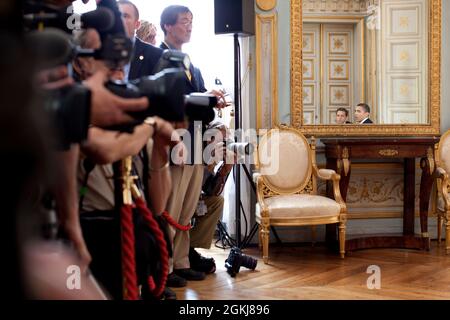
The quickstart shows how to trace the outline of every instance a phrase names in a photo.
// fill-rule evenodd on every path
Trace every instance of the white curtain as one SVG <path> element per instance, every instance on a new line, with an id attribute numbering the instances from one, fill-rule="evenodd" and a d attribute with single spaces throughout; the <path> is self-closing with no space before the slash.
<path id="1" fill-rule="evenodd" d="M 251 43 L 250 38 L 246 37 L 244 38 L 240 38 L 241 54 L 241 75 L 242 85 L 241 89 L 242 103 L 241 109 L 242 129 L 247 131 L 251 126 L 251 99 L 251 87 L 249 82 L 251 69 L 250 63 Z M 224 189 L 224 210 L 222 222 L 225 222 L 228 228 L 228 232 L 232 235 L 236 235 L 236 228 L 235 189 L 234 172 L 232 172 L 229 177 Z M 251 209 L 251 186 L 244 171 L 240 165 L 241 171 L 241 201 L 245 212 L 247 223 L 247 230 L 249 233 L 252 226 L 252 221 L 250 217 Z M 241 210 L 241 235 L 244 236 L 246 223 L 245 224 L 244 214 Z M 234 128 L 234 117 L 231 120 L 231 128 Z M 250 165 L 248 162 L 247 166 L 250 170 Z"/>

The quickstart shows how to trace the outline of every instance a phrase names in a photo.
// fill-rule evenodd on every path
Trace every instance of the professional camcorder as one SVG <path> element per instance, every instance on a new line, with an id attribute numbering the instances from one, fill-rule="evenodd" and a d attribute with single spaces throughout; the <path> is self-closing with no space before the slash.
<path id="1" fill-rule="evenodd" d="M 193 93 L 188 95 L 184 95 L 186 82 L 186 70 L 189 70 L 190 62 L 188 56 L 178 51 L 170 50 L 165 50 L 156 67 L 157 73 L 152 76 L 143 77 L 139 79 L 128 82 L 109 82 L 106 86 L 108 89 L 119 96 L 129 98 L 146 97 L 150 100 L 150 105 L 148 109 L 142 112 L 134 112 L 129 114 L 140 124 L 146 117 L 153 116 L 158 116 L 168 121 L 173 121 L 177 122 L 182 121 L 186 118 L 190 121 L 201 121 L 204 123 L 209 123 L 214 119 L 215 115 L 213 107 L 217 105 L 217 99 L 214 95 L 199 93 Z"/>
<path id="2" fill-rule="evenodd" d="M 101 32 L 109 31 L 113 28 L 115 19 L 114 12 L 109 8 L 100 6 L 95 10 L 81 15 L 73 12 L 73 6 L 68 6 L 63 8 L 40 1 L 26 1 L 26 4 L 23 17 L 25 27 L 27 31 L 48 28 L 56 28 L 64 31 L 70 33 L 75 30 L 91 28 L 95 29 Z"/>
<path id="3" fill-rule="evenodd" d="M 24 27 L 27 32 L 26 41 L 28 50 L 36 61 L 36 71 L 47 70 L 59 66 L 67 65 L 70 74 L 72 60 L 76 57 L 84 57 L 89 56 L 106 61 L 111 67 L 124 65 L 129 61 L 132 51 L 132 41 L 126 37 L 120 13 L 114 0 L 101 0 L 96 10 L 80 15 L 74 14 L 71 6 L 63 8 L 51 5 L 43 1 L 35 1 L 27 0 L 24 6 L 23 15 Z M 72 143 L 79 143 L 87 138 L 87 133 L 90 122 L 91 100 L 91 93 L 89 89 L 80 84 L 75 84 L 64 88 L 46 91 L 44 98 L 45 106 L 55 127 L 63 149 L 67 148 Z M 81 28 L 95 28 L 101 36 L 102 45 L 100 50 L 81 50 L 73 45 L 71 37 L 72 32 Z"/>
<path id="4" fill-rule="evenodd" d="M 47 69 L 62 65 L 68 65 L 71 71 L 70 63 L 76 58 L 91 57 L 104 61 L 112 70 L 122 67 L 129 62 L 132 52 L 132 41 L 126 37 L 120 13 L 114 0 L 102 0 L 98 5 L 97 10 L 85 14 L 80 17 L 82 27 L 93 27 L 100 33 L 102 44 L 101 49 L 97 50 L 82 49 L 76 46 L 67 32 L 68 28 L 63 22 L 68 19 L 67 9 L 59 10 L 51 6 L 29 1 L 24 17 L 29 26 L 35 27 L 40 30 L 28 32 L 27 40 L 30 50 L 37 59 L 39 69 Z M 110 91 L 122 97 L 128 98 L 147 97 L 150 103 L 149 108 L 143 112 L 129 113 L 136 121 L 127 125 L 111 127 L 107 129 L 130 132 L 148 116 L 158 116 L 169 121 L 182 121 L 186 119 L 193 121 L 211 122 L 215 116 L 213 108 L 217 103 L 217 99 L 214 95 L 202 94 L 192 94 L 185 96 L 186 74 L 191 66 L 188 56 L 178 51 L 167 50 L 162 56 L 156 67 L 155 75 L 128 82 L 110 82 L 105 85 Z M 51 111 L 64 143 L 76 143 L 86 139 L 89 123 L 90 105 L 90 91 L 81 85 L 74 85 L 63 90 L 57 90 L 49 92 L 46 101 L 47 109 Z M 79 124 L 73 125 L 65 121 L 69 120 Z M 78 129 L 73 133 L 71 129 Z"/>
<path id="5" fill-rule="evenodd" d="M 233 277 L 235 277 L 237 273 L 239 273 L 241 265 L 249 269 L 254 270 L 256 269 L 257 264 L 257 260 L 253 258 L 242 253 L 242 252 L 239 248 L 235 247 L 233 247 L 230 252 L 229 256 L 228 257 L 225 261 L 225 266 L 227 270 L 228 273 Z"/>

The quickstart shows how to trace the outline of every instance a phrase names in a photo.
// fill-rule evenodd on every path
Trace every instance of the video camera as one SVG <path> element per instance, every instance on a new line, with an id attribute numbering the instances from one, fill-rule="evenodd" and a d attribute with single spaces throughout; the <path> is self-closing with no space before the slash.
<path id="1" fill-rule="evenodd" d="M 217 99 L 214 95 L 199 93 L 193 93 L 188 95 L 184 95 L 186 82 L 186 70 L 189 70 L 190 62 L 188 56 L 178 51 L 172 50 L 165 50 L 156 67 L 157 73 L 152 76 L 143 77 L 139 79 L 128 82 L 116 82 L 110 81 L 106 86 L 110 91 L 122 97 L 129 98 L 147 97 L 150 102 L 149 108 L 145 111 L 129 113 L 136 119 L 136 123 L 141 123 L 146 117 L 153 116 L 158 116 L 168 121 L 181 122 L 186 118 L 190 121 L 201 121 L 205 123 L 209 123 L 214 119 L 215 115 L 213 108 L 217 103 Z M 122 126 L 122 130 L 127 131 Z"/>
<path id="2" fill-rule="evenodd" d="M 37 4 L 30 0 L 30 11 L 35 13 L 29 13 L 24 16 L 31 26 L 37 26 L 42 23 L 63 29 L 47 28 L 42 31 L 34 31 L 29 33 L 28 40 L 31 50 L 38 59 L 42 68 L 50 68 L 60 65 L 70 64 L 75 58 L 90 57 L 105 61 L 108 67 L 115 69 L 129 62 L 132 51 L 132 43 L 125 35 L 122 22 L 115 1 L 102 0 L 97 9 L 80 17 L 83 27 L 95 27 L 100 34 L 102 39 L 101 49 L 97 50 L 82 49 L 76 46 L 67 34 L 68 28 L 63 22 L 68 16 L 67 9 L 59 10 L 47 5 Z M 128 98 L 147 97 L 150 102 L 150 106 L 147 110 L 130 114 L 136 121 L 126 125 L 110 127 L 106 129 L 130 132 L 148 116 L 158 116 L 169 121 L 183 121 L 186 117 L 190 121 L 201 121 L 205 123 L 211 122 L 215 116 L 213 108 L 217 103 L 217 99 L 214 95 L 198 94 L 184 95 L 186 82 L 186 72 L 191 65 L 188 56 L 180 52 L 172 50 L 166 50 L 157 65 L 155 75 L 128 82 L 110 82 L 105 85 L 110 91 L 122 97 Z M 74 104 L 71 100 L 59 98 L 70 92 L 70 88 L 48 95 L 52 98 L 50 103 L 61 121 L 67 117 L 58 114 L 68 114 L 68 109 Z M 77 126 L 85 131 L 84 137 L 80 132 L 66 132 L 64 141 L 79 142 L 80 137 L 86 138 L 88 123 L 83 126 Z M 80 85 L 73 91 L 82 96 L 68 95 L 76 98 L 77 103 L 88 100 L 88 88 L 84 93 Z M 77 109 L 84 109 L 84 114 L 88 113 L 89 105 L 82 105 Z M 59 127 L 64 128 L 69 126 L 62 125 Z M 103 22 L 93 22 L 97 19 Z M 54 101 L 58 96 L 59 101 Z M 45 13 L 40 12 L 43 8 Z"/>
<path id="3" fill-rule="evenodd" d="M 126 37 L 120 13 L 115 0 L 102 0 L 98 5 L 96 10 L 80 15 L 74 14 L 72 6 L 62 8 L 49 4 L 44 1 L 38 1 L 26 0 L 23 9 L 23 18 L 24 28 L 27 33 L 25 40 L 29 52 L 36 61 L 37 71 L 49 69 L 67 64 L 70 76 L 71 68 L 70 64 L 75 57 L 88 56 L 104 60 L 112 66 L 124 65 L 129 61 L 132 51 L 132 41 Z M 49 113 L 60 140 L 61 146 L 64 150 L 73 143 L 78 143 L 86 139 L 88 128 L 90 124 L 91 102 L 91 91 L 81 84 L 75 84 L 61 89 L 49 90 L 44 93 L 45 110 Z M 100 33 L 102 45 L 100 50 L 82 50 L 73 45 L 70 35 L 79 28 L 94 28 Z"/>
<path id="4" fill-rule="evenodd" d="M 73 12 L 73 6 L 68 6 L 63 8 L 40 1 L 40 2 L 28 0 L 26 4 L 23 17 L 25 27 L 27 31 L 36 30 L 40 30 L 48 28 L 54 28 L 62 30 L 70 34 L 72 31 L 76 30 L 92 28 L 97 30 L 100 32 L 105 32 L 109 31 L 113 28 L 115 20 L 114 12 L 109 7 L 100 6 L 95 10 L 81 15 Z"/>

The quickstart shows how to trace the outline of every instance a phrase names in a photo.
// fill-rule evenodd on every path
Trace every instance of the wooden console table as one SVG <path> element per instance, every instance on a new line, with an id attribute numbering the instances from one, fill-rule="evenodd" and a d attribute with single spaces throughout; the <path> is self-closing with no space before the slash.
<path id="1" fill-rule="evenodd" d="M 320 139 L 325 144 L 326 164 L 327 168 L 332 169 L 341 175 L 340 186 L 342 197 L 346 200 L 351 171 L 351 160 L 356 159 L 404 159 L 404 195 L 403 234 L 397 235 L 380 235 L 346 240 L 346 251 L 370 248 L 396 248 L 423 249 L 430 250 L 430 240 L 428 232 L 428 212 L 432 182 L 432 176 L 435 169 L 434 148 L 439 139 L 435 137 L 423 138 L 396 138 L 388 137 L 374 139 L 362 138 L 348 138 Z M 421 234 L 416 236 L 414 231 L 415 213 L 415 158 L 421 158 L 420 164 L 422 171 L 420 189 L 420 214 Z M 336 238 L 336 225 L 327 225 L 327 242 L 331 244 Z M 327 186 L 327 195 L 332 197 L 331 187 Z"/>

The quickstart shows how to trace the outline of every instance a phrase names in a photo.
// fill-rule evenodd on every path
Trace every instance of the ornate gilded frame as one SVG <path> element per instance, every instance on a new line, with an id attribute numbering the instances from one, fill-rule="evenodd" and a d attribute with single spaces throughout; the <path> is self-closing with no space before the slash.
<path id="1" fill-rule="evenodd" d="M 342 126 L 334 125 L 303 125 L 302 68 L 302 28 L 303 24 L 302 11 L 302 0 L 291 0 L 291 31 L 290 35 L 291 39 L 291 125 L 296 128 L 300 129 L 302 133 L 308 136 L 410 136 L 433 136 L 440 135 L 441 72 L 441 21 L 442 7 L 441 0 L 430 0 L 430 8 L 429 55 L 429 84 L 428 103 L 430 118 L 430 124 L 418 125 L 405 124 L 399 125 Z"/>

